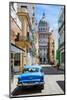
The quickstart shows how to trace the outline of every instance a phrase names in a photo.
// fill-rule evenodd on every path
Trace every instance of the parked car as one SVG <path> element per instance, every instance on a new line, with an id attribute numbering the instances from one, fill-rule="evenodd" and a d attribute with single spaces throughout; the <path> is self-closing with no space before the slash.
<path id="1" fill-rule="evenodd" d="M 44 79 L 44 75 L 42 67 L 39 65 L 33 65 L 31 66 L 25 66 L 23 70 L 23 73 L 19 75 L 17 75 L 18 81 L 17 87 L 18 86 L 29 86 L 27 87 L 32 86 L 39 86 L 41 90 L 42 89 L 44 88 L 44 82 L 45 84 Z"/>

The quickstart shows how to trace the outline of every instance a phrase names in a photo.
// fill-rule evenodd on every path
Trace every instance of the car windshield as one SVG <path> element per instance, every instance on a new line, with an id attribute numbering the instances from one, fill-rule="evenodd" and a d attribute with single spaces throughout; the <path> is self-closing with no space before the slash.
<path id="1" fill-rule="evenodd" d="M 24 68 L 23 71 L 23 73 L 28 72 L 38 72 L 39 70 L 39 68 Z"/>

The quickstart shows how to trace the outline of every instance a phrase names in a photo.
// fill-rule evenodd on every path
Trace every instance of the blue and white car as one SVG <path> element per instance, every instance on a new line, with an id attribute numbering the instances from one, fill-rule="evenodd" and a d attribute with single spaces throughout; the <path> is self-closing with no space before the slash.
<path id="1" fill-rule="evenodd" d="M 44 79 L 44 75 L 42 67 L 39 65 L 33 65 L 31 66 L 25 66 L 23 70 L 23 73 L 19 75 L 17 75 L 18 81 L 17 87 L 18 86 L 40 86 L 41 89 L 45 88 L 44 87 L 44 82 L 45 84 Z"/>

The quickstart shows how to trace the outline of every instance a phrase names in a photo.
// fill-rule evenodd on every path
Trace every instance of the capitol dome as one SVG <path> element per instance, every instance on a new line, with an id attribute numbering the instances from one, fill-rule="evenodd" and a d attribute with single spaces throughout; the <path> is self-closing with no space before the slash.
<path id="1" fill-rule="evenodd" d="M 40 21 L 39 20 L 39 25 L 42 24 L 47 24 L 47 22 L 45 18 L 45 13 L 43 13 L 43 15 Z"/>
<path id="2" fill-rule="evenodd" d="M 49 29 L 48 22 L 47 22 L 45 17 L 45 13 L 44 12 L 40 21 L 39 22 L 39 26 L 38 24 L 40 32 L 42 29 L 43 32 L 44 30 L 43 31 L 42 28 L 43 27 L 43 30 L 45 28 L 46 30 L 45 31 L 49 31 Z M 41 30 L 40 30 L 40 29 L 41 29 Z"/>

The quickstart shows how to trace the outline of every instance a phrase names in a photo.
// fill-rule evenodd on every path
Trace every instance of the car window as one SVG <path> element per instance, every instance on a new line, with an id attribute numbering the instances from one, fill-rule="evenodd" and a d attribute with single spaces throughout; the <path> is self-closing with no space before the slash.
<path id="1" fill-rule="evenodd" d="M 24 68 L 23 71 L 23 73 L 28 72 L 39 72 L 39 68 Z"/>
<path id="2" fill-rule="evenodd" d="M 39 68 L 32 68 L 32 72 L 38 72 L 39 70 Z"/>
<path id="3" fill-rule="evenodd" d="M 41 72 L 43 73 L 44 72 L 42 67 L 40 71 Z"/>
<path id="4" fill-rule="evenodd" d="M 23 71 L 23 73 L 28 72 L 29 72 L 29 68 L 24 68 Z"/>

